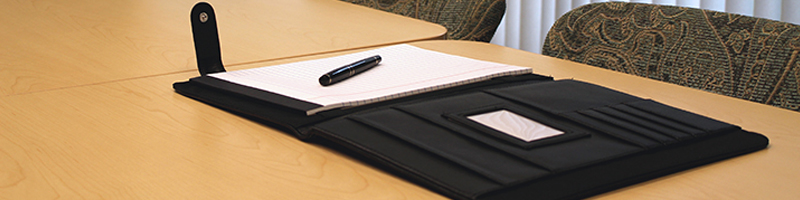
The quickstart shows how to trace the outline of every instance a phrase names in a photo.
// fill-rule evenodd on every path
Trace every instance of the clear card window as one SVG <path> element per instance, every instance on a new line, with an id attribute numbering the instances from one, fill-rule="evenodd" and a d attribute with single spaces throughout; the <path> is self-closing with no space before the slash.
<path id="1" fill-rule="evenodd" d="M 467 116 L 467 118 L 478 123 L 519 139 L 528 142 L 536 141 L 537 140 L 559 135 L 564 134 L 564 132 L 553 128 L 506 110 L 500 110 L 476 115 Z"/>

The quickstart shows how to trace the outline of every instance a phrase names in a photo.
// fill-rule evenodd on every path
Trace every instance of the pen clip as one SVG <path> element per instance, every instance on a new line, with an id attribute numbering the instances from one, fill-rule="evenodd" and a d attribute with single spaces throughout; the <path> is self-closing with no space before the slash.
<path id="1" fill-rule="evenodd" d="M 222 63 L 220 45 L 215 13 L 211 5 L 205 2 L 199 2 L 192 8 L 190 19 L 191 17 L 192 30 L 197 61 L 198 69 L 201 75 L 205 75 L 211 73 L 222 72 L 226 71 Z"/>

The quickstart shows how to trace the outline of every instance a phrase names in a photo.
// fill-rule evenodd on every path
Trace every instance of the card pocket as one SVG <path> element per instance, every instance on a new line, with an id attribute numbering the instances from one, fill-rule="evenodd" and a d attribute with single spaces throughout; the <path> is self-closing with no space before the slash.
<path id="1" fill-rule="evenodd" d="M 666 117 L 662 117 L 661 115 L 646 111 L 642 109 L 634 107 L 629 104 L 636 104 L 636 101 L 628 104 L 623 104 L 612 107 L 618 111 L 624 113 L 619 115 L 626 119 L 642 124 L 647 127 L 651 127 L 664 134 L 669 135 L 681 141 L 693 138 L 697 135 L 702 135 L 705 131 Z"/>
<path id="2" fill-rule="evenodd" d="M 658 122 L 678 130 L 680 130 L 695 137 L 699 137 L 707 135 L 712 135 L 718 133 L 741 129 L 740 127 L 727 123 L 716 120 L 669 106 L 650 100 L 628 102 L 626 105 L 639 110 L 648 119 Z"/>
<path id="3" fill-rule="evenodd" d="M 561 115 L 593 129 L 631 143 L 643 148 L 653 148 L 664 145 L 657 140 L 647 135 L 654 135 L 659 136 L 643 129 L 640 127 L 624 121 L 614 119 L 614 117 L 597 111 L 592 109 L 588 109 L 579 111 L 561 114 Z M 647 132 L 644 134 L 641 132 Z M 662 139 L 664 137 L 658 137 Z"/>
<path id="4" fill-rule="evenodd" d="M 645 148 L 654 148 L 672 144 L 715 133 L 738 129 L 739 127 L 664 105 L 651 100 L 640 100 L 618 104 L 581 110 L 560 114 L 566 117 L 605 133 L 633 143 Z"/>

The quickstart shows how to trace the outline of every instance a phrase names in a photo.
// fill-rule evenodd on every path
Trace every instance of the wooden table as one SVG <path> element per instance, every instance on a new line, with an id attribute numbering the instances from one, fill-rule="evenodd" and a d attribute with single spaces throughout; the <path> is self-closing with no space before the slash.
<path id="1" fill-rule="evenodd" d="M 104 83 L 118 80 L 180 72 L 196 71 L 196 63 L 190 25 L 190 10 L 197 0 L 140 0 L 136 1 L 54 0 L 4 2 L 0 9 L 0 70 L 0 96 L 19 94 L 92 84 Z M 388 13 L 336 0 L 244 0 L 232 1 L 210 0 L 217 14 L 224 64 L 231 65 L 374 46 L 438 38 L 443 37 L 447 30 L 439 25 Z"/>
<path id="2" fill-rule="evenodd" d="M 56 89 L 0 98 L 0 199 L 49 199 L 53 198 L 124 199 L 154 198 L 163 199 L 443 199 L 446 198 L 321 146 L 301 142 L 288 134 L 244 119 L 174 93 L 171 83 L 197 76 L 197 71 L 166 74 L 112 81 L 76 87 Z M 594 83 L 667 104 L 741 126 L 745 129 L 766 135 L 772 141 L 769 149 L 693 169 L 596 196 L 601 199 L 723 199 L 730 198 L 753 199 L 791 199 L 800 197 L 800 169 L 800 132 L 797 128 L 800 113 L 700 91 L 490 44 L 459 41 L 426 41 L 411 44 L 425 48 L 480 59 L 530 67 L 537 73 L 551 75 L 558 79 L 571 78 Z M 347 52 L 277 60 L 233 66 L 231 70 L 257 67 L 343 54 Z"/>

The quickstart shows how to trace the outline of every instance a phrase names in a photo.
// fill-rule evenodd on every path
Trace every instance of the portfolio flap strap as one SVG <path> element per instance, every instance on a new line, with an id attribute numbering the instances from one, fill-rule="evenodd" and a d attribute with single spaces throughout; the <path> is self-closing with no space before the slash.
<path id="1" fill-rule="evenodd" d="M 194 43 L 197 60 L 198 69 L 201 75 L 205 75 L 210 73 L 225 72 L 224 66 L 221 59 L 221 51 L 218 33 L 215 13 L 211 5 L 205 2 L 199 2 L 192 9 L 190 18 L 191 20 Z"/>

